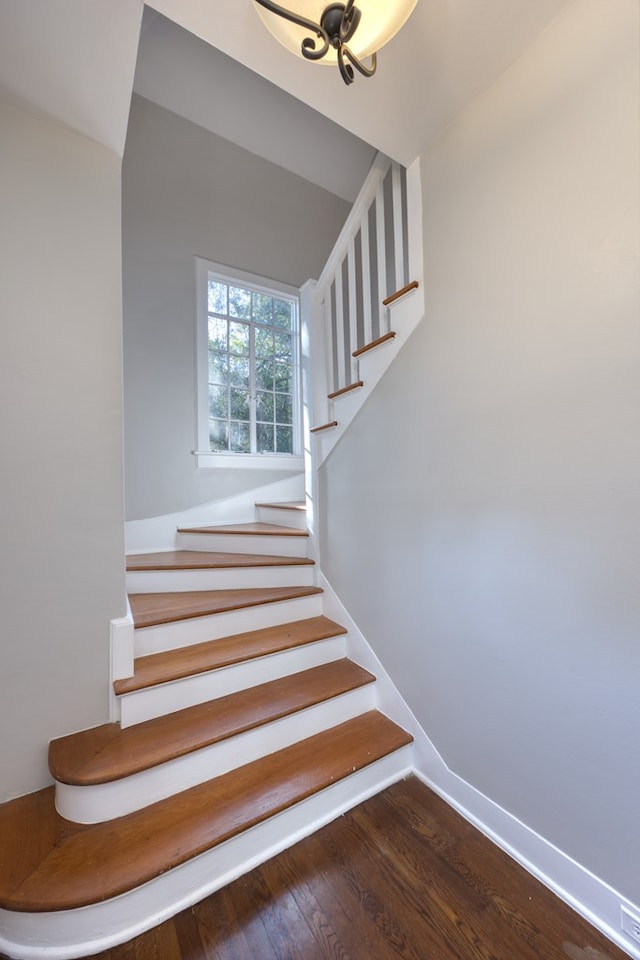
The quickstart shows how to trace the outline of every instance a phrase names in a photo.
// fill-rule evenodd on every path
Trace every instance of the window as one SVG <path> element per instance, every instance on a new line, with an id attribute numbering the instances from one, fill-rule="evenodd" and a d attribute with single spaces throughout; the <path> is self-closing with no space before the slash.
<path id="1" fill-rule="evenodd" d="M 298 305 L 297 290 L 243 273 L 231 275 L 218 265 L 197 259 L 198 303 L 198 466 L 242 465 L 295 469 L 301 468 Z"/>

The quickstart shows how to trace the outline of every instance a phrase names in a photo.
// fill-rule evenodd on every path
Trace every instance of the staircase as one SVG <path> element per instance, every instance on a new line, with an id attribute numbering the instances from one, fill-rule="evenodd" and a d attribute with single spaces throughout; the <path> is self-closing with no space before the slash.
<path id="1" fill-rule="evenodd" d="M 178 550 L 128 557 L 127 578 L 135 629 L 134 675 L 114 681 L 120 721 L 51 741 L 49 763 L 55 786 L 0 806 L 0 951 L 15 957 L 78 957 L 121 943 L 198 900 L 405 774 L 411 767 L 411 736 L 376 709 L 376 677 L 348 658 L 347 630 L 323 615 L 322 591 L 314 584 L 314 564 L 308 557 L 304 505 L 297 503 L 259 504 L 256 523 L 180 529 Z"/>

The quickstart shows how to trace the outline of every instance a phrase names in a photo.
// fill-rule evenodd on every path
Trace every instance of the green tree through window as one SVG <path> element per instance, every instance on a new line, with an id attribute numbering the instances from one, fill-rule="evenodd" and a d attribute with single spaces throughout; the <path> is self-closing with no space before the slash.
<path id="1" fill-rule="evenodd" d="M 296 412 L 296 366 L 297 300 L 275 292 L 271 293 L 238 284 L 209 273 L 207 287 L 208 341 L 208 405 L 210 450 L 217 453 L 272 454 L 296 454 L 297 417 Z"/>

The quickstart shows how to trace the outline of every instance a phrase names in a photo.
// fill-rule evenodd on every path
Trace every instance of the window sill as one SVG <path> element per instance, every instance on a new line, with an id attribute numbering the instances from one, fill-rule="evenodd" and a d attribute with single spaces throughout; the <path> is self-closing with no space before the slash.
<path id="1" fill-rule="evenodd" d="M 245 469 L 284 470 L 292 472 L 302 471 L 304 467 L 304 457 L 284 454 L 246 454 L 218 453 L 207 451 L 194 451 L 197 469 L 215 469 L 224 468 Z"/>

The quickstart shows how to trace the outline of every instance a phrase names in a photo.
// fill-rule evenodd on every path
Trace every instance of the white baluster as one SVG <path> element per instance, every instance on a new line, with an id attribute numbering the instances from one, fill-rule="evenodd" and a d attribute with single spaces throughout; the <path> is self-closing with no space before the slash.
<path id="1" fill-rule="evenodd" d="M 385 310 L 381 301 L 387 296 L 386 285 L 386 255 L 384 201 L 384 181 L 379 185 L 376 195 L 376 240 L 378 287 L 378 307 L 380 319 L 379 328 L 376 335 L 381 336 L 388 330 Z"/>
<path id="2" fill-rule="evenodd" d="M 396 289 L 399 289 L 405 285 L 404 251 L 402 193 L 402 172 L 399 164 L 394 162 L 392 168 L 392 191 L 393 213 L 394 249 L 395 271 L 395 281 Z M 389 291 L 390 294 L 396 291 Z"/>
<path id="3" fill-rule="evenodd" d="M 345 320 L 342 264 L 340 264 L 335 277 L 336 313 L 335 319 L 337 368 L 337 380 L 334 386 L 334 390 L 340 389 L 346 385 L 345 378 L 345 343 L 344 328 Z"/>
<path id="4" fill-rule="evenodd" d="M 357 302 L 356 279 L 356 264 L 355 235 L 350 241 L 347 255 L 349 292 L 348 303 L 348 319 L 349 329 L 348 362 L 349 376 L 347 381 L 347 385 L 357 380 L 357 362 L 352 356 L 352 352 L 357 348 Z"/>
<path id="5" fill-rule="evenodd" d="M 369 222 L 368 211 L 366 211 L 360 222 L 362 271 L 363 319 L 363 342 L 358 344 L 358 347 L 362 347 L 372 341 L 373 337 L 372 330 L 371 280 L 370 261 L 370 249 Z"/>

